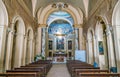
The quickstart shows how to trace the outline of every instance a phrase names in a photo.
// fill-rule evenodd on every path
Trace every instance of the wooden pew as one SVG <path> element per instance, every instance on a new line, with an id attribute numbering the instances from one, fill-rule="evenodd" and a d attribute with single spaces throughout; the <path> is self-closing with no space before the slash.
<path id="1" fill-rule="evenodd" d="M 14 68 L 14 70 L 7 70 L 6 73 L 1 73 L 0 76 L 5 77 L 45 77 L 45 76 L 52 66 L 52 61 L 50 60 L 40 60 L 38 61 L 33 63 L 27 64 L 29 65 L 22 66 L 19 68 Z"/>
<path id="2" fill-rule="evenodd" d="M 71 75 L 72 76 L 74 76 L 76 68 L 77 69 L 101 69 L 98 67 L 96 68 L 92 65 L 85 62 L 77 61 L 79 60 L 69 60 L 71 61 L 67 61 L 67 65 L 69 72 Z"/>
<path id="3" fill-rule="evenodd" d="M 118 73 L 79 73 L 77 77 L 120 77 L 120 74 Z"/>
<path id="4" fill-rule="evenodd" d="M 32 72 L 37 73 L 41 76 L 39 77 L 45 77 L 46 76 L 46 72 L 43 67 L 21 67 L 19 68 L 14 68 L 14 70 L 6 70 L 6 73 L 34 73 Z"/>
<path id="5" fill-rule="evenodd" d="M 109 70 L 105 70 L 95 69 L 76 69 L 73 74 L 73 77 L 77 77 L 79 73 L 109 73 Z"/>
<path id="6" fill-rule="evenodd" d="M 31 67 L 44 67 L 47 73 L 48 73 L 50 69 L 52 66 L 51 64 L 46 64 L 34 63 L 35 64 L 30 64 L 23 66 L 20 67 L 26 67 L 24 66 Z"/>
<path id="7" fill-rule="evenodd" d="M 52 60 L 39 60 L 37 61 L 29 64 L 50 64 L 48 65 L 52 66 Z"/>
<path id="8" fill-rule="evenodd" d="M 0 73 L 0 77 L 43 77 L 38 74 L 39 73 L 34 72 L 30 72 L 32 73 Z"/>
<path id="9" fill-rule="evenodd" d="M 76 69 L 98 69 L 100 68 L 88 67 L 72 67 L 70 71 L 71 76 L 73 76 L 75 72 Z"/>
<path id="10" fill-rule="evenodd" d="M 50 69 L 52 65 L 51 61 L 47 60 L 48 61 L 44 60 L 39 60 L 39 63 L 38 61 L 33 63 L 28 64 L 24 66 L 22 66 L 19 68 L 15 68 L 15 70 L 22 70 L 31 69 L 35 69 L 33 68 L 38 69 L 36 68 L 42 69 L 42 72 L 45 76 L 47 74 Z"/>
<path id="11" fill-rule="evenodd" d="M 20 68 L 14 68 L 15 71 L 31 71 L 29 72 L 34 71 L 40 72 L 39 73 L 43 76 L 45 76 L 46 75 L 45 70 L 38 67 L 22 67 Z M 10 69 L 10 71 L 11 71 L 11 70 Z M 8 72 L 8 71 L 7 70 L 7 72 Z"/>
<path id="12" fill-rule="evenodd" d="M 71 67 L 69 71 L 70 71 L 71 75 L 72 77 L 72 75 L 75 71 L 77 69 L 101 69 L 99 67 L 97 68 L 86 66 L 87 67 L 83 66 L 85 67 L 78 66 L 80 67 L 76 66 L 73 66 L 75 67 Z"/>
<path id="13" fill-rule="evenodd" d="M 48 71 L 46 66 L 44 65 L 25 65 L 27 66 L 22 66 L 19 68 L 38 68 L 42 70 L 46 75 Z"/>
<path id="14" fill-rule="evenodd" d="M 67 61 L 67 66 L 70 73 L 72 77 L 120 77 L 120 74 L 111 73 L 107 70 L 100 70 L 100 68 L 98 67 L 96 68 L 92 65 L 84 62 L 73 60 L 74 61 L 70 60 L 72 61 Z"/>
<path id="15" fill-rule="evenodd" d="M 25 74 L 30 73 L 35 73 L 39 75 L 39 76 L 43 76 L 42 72 L 38 70 L 7 70 L 6 72 L 7 74 L 11 73 L 9 74 L 14 73 L 12 74 L 18 73 L 22 74 L 23 73 L 27 73 Z"/>

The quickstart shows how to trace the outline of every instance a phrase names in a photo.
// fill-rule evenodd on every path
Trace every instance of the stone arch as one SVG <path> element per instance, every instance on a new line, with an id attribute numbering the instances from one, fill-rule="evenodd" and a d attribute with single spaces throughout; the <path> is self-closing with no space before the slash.
<path id="1" fill-rule="evenodd" d="M 2 0 L 0 0 L 0 14 L 1 12 L 0 17 L 1 18 L 3 19 L 0 19 L 0 25 L 3 25 L 8 26 L 8 15 L 7 10 Z"/>
<path id="2" fill-rule="evenodd" d="M 6 32 L 8 24 L 8 13 L 5 5 L 2 0 L 0 0 L 0 55 L 1 53 L 0 58 L 0 70 L 1 68 L 0 72 L 2 72 L 2 69 L 3 71 L 5 67 L 2 65 L 6 64 L 4 62 L 5 56 L 3 55 L 7 53 L 3 51 L 7 51 L 5 50 L 6 42 Z"/>
<path id="3" fill-rule="evenodd" d="M 96 49 L 97 53 L 96 55 L 98 55 L 97 59 L 98 57 L 98 61 L 97 61 L 99 66 L 101 66 L 99 67 L 103 69 L 105 65 L 105 59 L 104 55 L 102 55 L 104 54 L 100 55 L 99 50 L 99 42 L 102 42 L 103 45 L 103 32 L 104 34 L 102 26 L 103 25 L 99 22 L 97 22 L 96 25 L 95 33 L 97 34 L 95 34 L 96 38 L 96 47 L 97 45 Z M 105 49 L 107 47 L 105 42 L 105 47 L 104 47 Z M 104 49 L 104 53 L 105 51 L 108 52 L 106 51 L 108 50 Z M 107 63 L 108 63 L 108 61 L 106 62 Z M 108 59 L 107 58 L 107 60 L 108 60 Z M 106 64 L 106 65 L 107 65 L 108 64 Z"/>
<path id="4" fill-rule="evenodd" d="M 42 12 L 40 7 L 40 9 L 37 14 L 38 18 L 38 23 L 41 24 L 46 24 L 47 19 L 49 15 L 53 12 L 58 10 L 59 9 L 52 8 L 52 4 L 48 5 L 47 8 L 46 6 Z M 79 12 L 77 9 L 70 5 L 68 5 L 68 8 L 62 10 L 68 12 L 70 15 L 71 13 L 72 18 L 73 16 L 74 24 L 83 24 L 83 15 L 81 10 L 79 8 Z M 81 12 L 80 13 L 80 11 L 81 11 Z"/>
<path id="5" fill-rule="evenodd" d="M 12 22 L 14 24 L 15 24 L 15 22 L 19 21 L 20 25 L 21 25 L 18 30 L 20 31 L 18 32 L 25 34 L 25 24 L 21 16 L 17 15 L 13 17 Z M 14 31 L 14 27 L 15 25 L 13 25 L 12 28 Z"/>
<path id="6" fill-rule="evenodd" d="M 116 57 L 117 61 L 116 59 L 117 63 L 117 67 L 119 69 L 117 69 L 119 73 L 120 71 L 120 66 L 119 61 L 120 63 L 120 56 L 119 58 L 120 54 L 120 33 L 119 35 L 120 31 L 120 8 L 119 10 L 120 4 L 120 0 L 118 0 L 118 1 L 115 6 L 113 10 L 112 19 L 112 28 L 114 32 L 114 37 L 115 45 Z"/>
<path id="7" fill-rule="evenodd" d="M 115 61 L 116 59 L 115 58 L 114 45 L 112 33 L 110 27 L 111 29 L 111 26 L 108 22 L 106 17 L 100 16 L 98 16 L 98 19 L 96 25 L 95 31 L 96 35 L 95 33 L 96 37 L 96 47 L 97 45 L 96 50 L 98 54 L 97 54 L 99 57 L 99 61 L 98 62 L 102 70 L 103 69 L 107 69 L 113 67 L 117 66 L 116 65 Z M 105 52 L 101 55 L 99 52 L 99 43 L 102 42 L 103 44 L 103 52 Z"/>
<path id="8" fill-rule="evenodd" d="M 33 29 L 30 27 L 28 27 L 27 30 L 27 36 L 26 34 L 27 40 L 26 49 L 26 53 L 25 58 L 26 56 L 25 60 L 25 64 L 27 64 L 33 61 L 33 57 L 34 53 L 33 48 Z"/>
<path id="9" fill-rule="evenodd" d="M 8 55 L 10 56 L 11 54 L 11 60 L 8 62 L 11 63 L 11 68 L 18 67 L 22 65 L 22 63 L 23 55 L 21 55 L 25 52 L 23 52 L 24 48 L 23 50 L 24 46 L 24 42 L 25 30 L 25 24 L 22 18 L 18 15 L 16 17 L 15 15 L 12 21 L 12 25 L 11 28 L 12 30 L 10 38 L 8 38 L 8 40 L 11 39 L 10 41 L 12 41 L 11 44 L 12 45 L 11 48 L 8 48 L 12 50 L 7 51 L 10 53 L 12 53 Z"/>
<path id="10" fill-rule="evenodd" d="M 72 22 L 65 18 L 54 18 L 53 20 L 48 23 L 48 27 L 52 22 L 59 20 L 62 20 L 66 21 L 72 26 L 74 24 L 70 23 Z"/>
<path id="11" fill-rule="evenodd" d="M 88 54 L 87 57 L 88 55 L 88 62 L 91 64 L 95 63 L 94 62 L 94 57 L 95 59 L 94 52 L 94 29 L 90 27 L 88 30 L 87 34 L 88 46 L 88 50 L 87 48 L 88 52 L 87 50 Z"/>
<path id="12" fill-rule="evenodd" d="M 3 43 L 6 43 L 2 41 L 6 41 L 3 38 L 5 38 L 6 34 L 4 34 L 4 30 L 6 30 L 6 27 L 8 26 L 8 14 L 5 6 L 4 3 L 2 2 L 2 0 L 0 0 L 0 53 L 2 53 L 1 51 L 4 51 L 2 46 L 4 45 Z M 4 35 L 3 34 L 4 34 Z M 1 48 L 2 47 L 2 48 Z"/>
<path id="13" fill-rule="evenodd" d="M 120 5 L 120 1 L 118 1 L 114 9 L 112 17 L 112 24 L 117 26 L 120 25 L 120 20 L 119 22 L 120 18 L 120 11 L 119 7 Z"/>
<path id="14" fill-rule="evenodd" d="M 50 14 L 52 13 L 59 10 L 58 8 L 54 8 L 52 7 L 53 4 L 51 4 L 44 8 L 43 7 L 38 10 L 38 12 L 37 12 L 37 17 L 38 17 L 38 24 L 40 24 L 40 26 L 39 27 L 46 27 L 48 24 L 47 24 L 47 21 Z M 78 26 L 78 27 L 81 26 L 81 24 L 83 24 L 83 12 L 81 11 L 81 9 L 79 9 L 72 6 L 73 5 L 67 4 L 68 6 L 67 8 L 62 8 L 62 11 L 64 11 L 70 14 L 73 19 L 74 22 L 74 27 Z M 41 44 L 39 44 L 39 47 Z M 44 47 L 43 49 L 45 49 Z M 77 40 L 77 39 L 74 39 Z M 41 50 L 44 51 L 44 50 Z M 58 2 L 59 3 L 59 2 Z M 57 3 L 56 4 L 57 4 Z M 40 28 L 39 28 L 40 29 Z M 77 31 L 76 31 L 77 32 Z M 44 32 L 43 33 L 44 33 Z M 40 39 L 39 39 L 40 40 Z M 77 42 L 78 43 L 78 42 Z M 43 44 L 42 44 L 43 45 Z M 42 49 L 42 48 L 41 48 Z M 40 50 L 40 49 L 39 49 Z M 40 52 L 40 51 L 39 52 Z"/>

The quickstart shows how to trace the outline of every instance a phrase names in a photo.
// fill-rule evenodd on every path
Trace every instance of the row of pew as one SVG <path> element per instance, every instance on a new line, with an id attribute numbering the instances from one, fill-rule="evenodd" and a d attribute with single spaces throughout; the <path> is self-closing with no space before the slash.
<path id="1" fill-rule="evenodd" d="M 40 60 L 26 65 L 24 66 L 18 67 L 20 68 L 15 68 L 11 70 L 6 70 L 6 72 L 4 73 L 0 73 L 0 76 L 3 77 L 46 77 L 47 74 L 52 66 L 52 61 L 50 60 Z"/>
<path id="2" fill-rule="evenodd" d="M 76 60 L 68 60 L 66 65 L 67 65 L 68 70 L 71 76 L 72 77 L 120 77 L 120 73 L 112 73 L 108 70 L 102 70 L 98 67 L 94 67 L 94 66 L 85 62 L 80 61 Z"/>

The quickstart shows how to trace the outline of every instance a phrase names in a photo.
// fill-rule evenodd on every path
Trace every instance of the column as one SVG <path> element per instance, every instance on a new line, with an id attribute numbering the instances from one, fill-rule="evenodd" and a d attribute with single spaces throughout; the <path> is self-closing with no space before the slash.
<path id="1" fill-rule="evenodd" d="M 99 63 L 99 53 L 98 48 L 99 50 L 98 46 L 98 42 L 96 34 L 93 38 L 94 42 L 94 53 L 95 61 L 98 65 Z"/>
<path id="2" fill-rule="evenodd" d="M 88 46 L 89 48 L 88 40 L 87 38 L 86 43 L 86 62 L 89 63 L 89 49 Z"/>
<path id="3" fill-rule="evenodd" d="M 35 38 L 33 36 L 32 45 L 32 62 L 34 62 L 35 52 Z"/>
<path id="4" fill-rule="evenodd" d="M 113 49 L 114 45 L 113 47 L 113 41 L 112 37 L 109 27 L 109 25 L 106 31 L 106 33 L 108 41 L 108 49 L 109 59 L 111 59 L 110 64 L 111 67 L 116 67 L 115 61 L 115 57 L 114 48 Z"/>
<path id="5" fill-rule="evenodd" d="M 42 28 L 42 55 L 45 56 L 45 50 L 46 38 L 45 39 L 46 35 L 46 28 Z"/>
<path id="6" fill-rule="evenodd" d="M 115 49 L 116 56 L 117 66 L 117 71 L 120 72 L 120 25 L 114 25 L 112 26 L 113 30 L 114 37 Z"/>
<path id="7" fill-rule="evenodd" d="M 48 42 L 49 38 L 48 35 L 49 37 L 48 32 L 48 28 L 46 28 L 45 31 L 45 41 L 46 39 L 45 44 L 45 49 L 44 53 L 46 54 L 43 54 L 47 57 L 49 52 L 47 52 L 48 50 Z M 52 52 L 52 54 L 53 54 L 53 53 Z"/>
<path id="8" fill-rule="evenodd" d="M 4 51 L 2 51 L 3 41 L 3 35 L 4 29 L 4 25 L 0 25 L 0 72 L 4 71 L 3 70 L 3 66 L 4 56 Z"/>
<path id="9" fill-rule="evenodd" d="M 95 50 L 93 49 L 95 49 L 94 45 L 95 43 L 95 39 L 93 34 L 92 36 L 92 46 L 93 58 L 93 64 L 95 61 Z"/>
<path id="10" fill-rule="evenodd" d="M 92 64 L 94 63 L 93 58 L 94 58 L 93 53 L 93 48 L 92 43 L 93 41 L 91 37 L 89 40 L 88 38 L 88 46 L 89 58 L 89 63 Z"/>
<path id="11" fill-rule="evenodd" d="M 29 40 L 29 48 L 30 46 L 29 50 L 30 48 L 29 53 L 30 51 L 29 63 L 30 63 L 34 60 L 32 55 L 33 53 L 33 39 L 31 37 Z"/>
<path id="12" fill-rule="evenodd" d="M 78 29 L 78 35 L 77 33 L 78 43 L 78 47 L 79 45 L 78 49 L 80 50 L 84 50 L 85 46 L 82 45 L 85 43 L 83 37 L 83 31 L 82 24 L 76 24 L 75 27 L 76 28 Z"/>
<path id="13" fill-rule="evenodd" d="M 27 41 L 28 37 L 27 36 L 27 32 L 24 37 L 24 43 L 23 47 L 24 45 L 23 54 L 22 61 L 22 65 L 25 65 L 26 63 L 26 54 L 27 50 L 26 52 L 27 48 Z"/>
<path id="14" fill-rule="evenodd" d="M 1 53 L 2 42 L 2 38 L 4 27 L 5 26 L 0 25 L 0 53 Z M 1 56 L 2 55 L 0 55 L 0 56 Z"/>
<path id="15" fill-rule="evenodd" d="M 78 50 L 78 28 L 75 28 L 75 50 Z"/>
<path id="16" fill-rule="evenodd" d="M 35 53 L 35 38 L 33 38 L 33 43 L 32 52 L 33 50 L 32 55 L 32 63 L 34 61 Z M 34 35 L 34 37 L 35 37 L 35 36 Z"/>
<path id="17" fill-rule="evenodd" d="M 13 67 L 18 67 L 22 65 L 22 60 L 23 54 L 22 56 L 23 52 L 24 48 L 23 50 L 24 46 L 23 48 L 24 44 L 24 34 L 22 33 L 18 33 L 20 32 L 16 33 L 16 44 L 15 51 L 16 49 L 15 54 L 15 66 Z"/>
<path id="18" fill-rule="evenodd" d="M 8 28 L 8 35 L 7 44 L 6 48 L 7 46 L 6 51 L 6 55 L 5 66 L 5 70 L 11 69 L 11 61 L 12 49 L 13 37 L 13 35 L 14 31 L 10 28 Z"/>
<path id="19" fill-rule="evenodd" d="M 116 67 L 115 58 L 114 48 L 112 47 L 114 47 L 113 42 L 112 34 L 111 34 L 110 30 L 110 26 L 109 24 L 106 30 L 107 40 L 108 45 L 107 43 L 108 47 L 108 52 L 109 62 L 109 66 L 112 67 Z"/>
<path id="20" fill-rule="evenodd" d="M 79 50 L 82 50 L 83 48 L 82 44 L 83 40 L 82 41 L 83 33 L 82 35 L 83 29 L 81 28 L 79 28 Z"/>
<path id="21" fill-rule="evenodd" d="M 37 32 L 36 45 L 36 55 L 41 53 L 41 49 L 42 51 L 41 46 L 42 34 L 42 27 L 39 26 Z"/>

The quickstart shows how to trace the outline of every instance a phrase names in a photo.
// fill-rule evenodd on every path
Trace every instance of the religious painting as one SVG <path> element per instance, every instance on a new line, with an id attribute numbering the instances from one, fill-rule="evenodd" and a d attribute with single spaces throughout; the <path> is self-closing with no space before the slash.
<path id="1" fill-rule="evenodd" d="M 52 47 L 53 43 L 52 45 L 53 41 L 51 40 L 50 39 L 48 43 L 49 47 L 48 45 L 49 50 L 50 50 L 54 49 Z"/>
<path id="2" fill-rule="evenodd" d="M 100 41 L 98 42 L 99 46 L 98 44 L 99 48 L 99 54 L 102 55 L 104 54 L 103 43 L 104 42 Z"/>
<path id="3" fill-rule="evenodd" d="M 56 50 L 64 50 L 64 38 L 62 37 L 60 38 L 56 38 Z"/>
<path id="4" fill-rule="evenodd" d="M 72 50 L 72 40 L 68 40 L 68 50 Z"/>
<path id="5" fill-rule="evenodd" d="M 49 52 L 49 57 L 52 57 L 52 52 Z"/>

